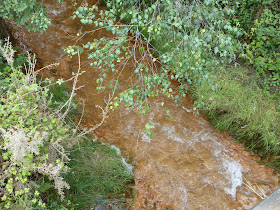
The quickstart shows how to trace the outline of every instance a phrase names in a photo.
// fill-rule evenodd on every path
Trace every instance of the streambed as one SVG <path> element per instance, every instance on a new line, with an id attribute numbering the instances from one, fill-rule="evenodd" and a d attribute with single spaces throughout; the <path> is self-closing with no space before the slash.
<path id="1" fill-rule="evenodd" d="M 145 115 L 140 115 L 121 106 L 116 110 L 109 113 L 109 117 L 96 132 L 97 136 L 105 141 L 115 145 L 122 149 L 124 154 L 134 166 L 136 202 L 130 209 L 165 209 L 168 205 L 174 209 L 249 209 L 260 201 L 261 188 L 267 195 L 278 187 L 278 175 L 271 169 L 257 163 L 259 158 L 246 152 L 241 145 L 232 141 L 226 132 L 222 133 L 217 132 L 202 116 L 193 114 L 191 110 L 193 105 L 190 97 L 185 98 L 180 106 L 176 107 L 174 101 L 162 95 L 150 100 L 153 108 Z M 47 0 L 46 5 L 49 9 L 49 15 L 53 19 L 52 24 L 45 33 L 27 32 L 24 27 L 14 26 L 13 34 L 22 50 L 34 51 L 39 59 L 39 65 L 44 66 L 57 62 L 61 63 L 56 73 L 46 73 L 47 76 L 62 77 L 66 79 L 71 77 L 72 73 L 78 71 L 78 57 L 69 58 L 64 51 L 66 47 L 75 43 L 77 39 L 76 34 L 84 31 L 93 30 L 93 26 L 83 26 L 76 20 L 70 18 L 74 10 L 70 0 L 58 5 L 51 0 Z M 100 121 L 100 110 L 95 105 L 104 106 L 109 92 L 96 93 L 96 79 L 98 75 L 98 70 L 88 64 L 86 54 L 81 54 L 82 69 L 86 72 L 79 77 L 78 85 L 85 86 L 77 91 L 78 98 L 85 100 L 85 109 L 87 113 L 87 119 L 85 126 L 91 127 Z M 113 37 L 107 30 L 99 30 L 94 33 L 88 34 L 81 39 L 79 43 L 85 43 L 99 37 Z M 129 61 L 123 68 L 123 72 L 120 78 L 120 82 L 125 84 L 133 71 L 133 61 Z M 154 135 L 151 139 L 144 131 L 146 122 L 155 124 Z M 161 104 L 164 100 L 164 106 L 169 109 L 174 118 L 170 120 Z M 254 190 L 248 188 L 249 184 Z"/>

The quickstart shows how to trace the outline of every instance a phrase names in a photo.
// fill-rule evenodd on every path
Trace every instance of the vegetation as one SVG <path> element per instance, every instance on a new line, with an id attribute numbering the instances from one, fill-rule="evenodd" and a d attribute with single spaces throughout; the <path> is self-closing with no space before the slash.
<path id="1" fill-rule="evenodd" d="M 246 58 L 247 62 L 251 64 L 259 77 L 263 79 L 263 84 L 260 86 L 264 89 L 271 92 L 275 92 L 279 93 L 279 86 L 280 53 L 280 30 L 279 25 L 280 15 L 279 11 L 280 7 L 280 2 L 275 0 L 250 0 L 240 4 L 237 8 L 236 17 L 236 24 L 240 25 L 240 27 L 244 33 L 242 37 L 243 44 L 247 47 L 246 50 Z"/>
<path id="2" fill-rule="evenodd" d="M 15 68 L 14 63 L 14 51 L 10 43 L 6 42 L 0 48 L 1 53 L 7 62 L 6 67 L 2 71 L 5 76 L 6 83 L 8 87 L 2 90 L 0 109 L 0 126 L 1 136 L 0 142 L 1 156 L 1 181 L 0 185 L 1 193 L 1 201 L 0 205 L 5 208 L 18 207 L 31 208 L 35 206 L 43 208 L 45 205 L 39 195 L 38 186 L 34 180 L 39 180 L 46 176 L 51 180 L 53 185 L 62 199 L 64 198 L 64 188 L 69 189 L 69 185 L 64 181 L 61 175 L 68 168 L 65 164 L 70 160 L 64 150 L 63 143 L 71 137 L 71 133 L 61 118 L 61 112 L 56 111 L 49 108 L 50 101 L 47 99 L 48 95 L 48 87 L 43 87 L 36 83 L 36 73 L 34 71 L 35 64 L 30 55 L 27 58 L 29 66 L 25 68 L 27 74 L 23 74 L 20 68 Z"/>
<path id="3" fill-rule="evenodd" d="M 0 46 L 0 52 L 3 57 L 1 65 L 1 75 L 0 82 L 6 85 L 1 87 L 0 119 L 0 175 L 1 179 L 0 186 L 0 209 L 38 209 L 48 208 L 57 209 L 73 208 L 77 206 L 84 206 L 91 207 L 97 204 L 120 204 L 126 200 L 123 195 L 126 191 L 126 184 L 133 181 L 132 175 L 127 172 L 120 155 L 106 145 L 83 143 L 81 148 L 75 146 L 86 134 L 94 129 L 77 131 L 69 116 L 73 115 L 72 109 L 75 108 L 70 94 L 65 94 L 65 86 L 61 85 L 61 80 L 52 82 L 48 79 L 39 80 L 37 75 L 40 70 L 35 72 L 35 60 L 30 54 L 26 57 L 20 56 L 15 60 L 15 52 L 8 40 Z M 73 174 L 77 175 L 83 172 L 79 179 L 72 180 Z M 71 188 L 71 192 L 67 191 L 67 198 L 72 200 L 65 201 L 65 190 Z M 24 70 L 20 65 L 19 60 L 26 61 Z M 94 151 L 98 152 L 98 158 L 90 157 Z M 88 195 L 83 195 L 86 186 L 88 190 Z M 71 153 L 67 152 L 70 148 L 75 151 Z M 64 181 L 65 173 L 70 173 Z M 100 183 L 100 177 L 105 178 Z M 69 166 L 74 167 L 70 172 Z M 99 195 L 91 199 L 87 198 Z M 78 77 L 79 73 L 72 78 Z M 79 162 L 75 158 L 83 161 Z"/>
<path id="4" fill-rule="evenodd" d="M 27 26 L 29 30 L 33 30 L 34 31 L 36 30 L 45 31 L 46 29 L 51 23 L 50 19 L 47 17 L 46 12 L 46 7 L 39 3 L 35 0 L 24 0 L 14 1 L 6 0 L 2 0 L 0 6 L 0 17 L 5 18 L 13 20 L 16 24 L 22 25 L 26 25 Z"/>
<path id="5" fill-rule="evenodd" d="M 72 189 L 66 195 L 67 199 L 71 200 L 73 206 L 78 209 L 88 207 L 86 208 L 109 205 L 117 207 L 126 204 L 125 194 L 132 196 L 129 191 L 128 184 L 133 184 L 133 177 L 126 167 L 123 163 L 120 153 L 115 149 L 107 145 L 100 142 L 95 142 L 85 141 L 78 146 L 74 147 L 70 155 L 71 161 L 69 165 L 71 171 L 65 177 L 65 179 Z"/>
<path id="6" fill-rule="evenodd" d="M 97 80 L 99 91 L 109 86 L 114 91 L 119 85 L 118 78 L 121 73 L 118 63 L 124 63 L 133 58 L 135 62 L 134 75 L 126 90 L 119 93 L 112 103 L 111 109 L 117 108 L 123 101 L 129 109 L 133 108 L 144 115 L 151 106 L 148 99 L 162 93 L 174 99 L 175 104 L 180 102 L 190 87 L 196 100 L 194 110 L 200 109 L 210 116 L 217 127 L 222 130 L 229 130 L 236 139 L 244 141 L 246 145 L 263 157 L 274 155 L 273 166 L 278 167 L 279 143 L 279 77 L 279 39 L 280 35 L 279 26 L 279 1 L 270 0 L 248 1 L 213 0 L 195 1 L 171 1 L 167 0 L 157 1 L 108 1 L 104 0 L 103 3 L 107 10 L 103 10 L 94 5 L 81 5 L 73 15 L 73 18 L 79 18 L 82 24 L 92 24 L 110 31 L 115 35 L 114 39 L 104 38 L 96 39 L 82 46 L 72 46 L 67 49 L 69 54 L 74 55 L 80 52 L 86 51 L 91 62 L 100 69 L 100 76 Z M 179 84 L 179 91 L 175 92 L 170 86 L 172 80 L 176 80 Z M 105 82 L 107 75 L 114 75 L 114 79 L 109 85 Z M 146 130 L 150 136 L 152 134 L 150 130 L 153 126 L 147 123 Z M 142 56 L 138 60 L 134 53 L 139 51 Z M 156 68 L 160 62 L 160 69 Z M 170 117 L 170 110 L 166 110 Z M 142 40 L 149 44 L 143 44 Z M 116 21 L 121 20 L 124 24 Z"/>
<path id="7" fill-rule="evenodd" d="M 231 136 L 243 141 L 253 152 L 258 152 L 263 157 L 267 157 L 266 150 L 275 154 L 279 153 L 278 140 L 280 133 L 278 126 L 280 120 L 279 99 L 280 98 L 258 88 L 256 75 L 252 75 L 250 70 L 248 68 L 239 66 L 235 68 L 225 67 L 216 73 L 219 85 L 213 92 L 207 85 L 202 86 L 198 85 L 193 85 L 193 97 L 197 102 L 203 106 L 204 110 L 211 119 L 214 126 L 220 130 L 226 130 L 230 131 Z M 278 164 L 276 160 L 275 164 Z"/>
<path id="8" fill-rule="evenodd" d="M 110 109 L 117 109 L 122 102 L 130 109 L 134 109 L 144 115 L 151 106 L 148 99 L 162 94 L 173 99 L 177 106 L 190 88 L 195 100 L 194 110 L 202 110 L 211 118 L 213 123 L 218 129 L 230 131 L 237 140 L 241 140 L 253 151 L 270 160 L 270 164 L 280 170 L 279 134 L 280 110 L 279 102 L 280 68 L 280 4 L 278 0 L 252 0 L 244 1 L 222 0 L 147 0 L 143 1 L 133 0 L 103 0 L 103 5 L 80 3 L 72 18 L 78 18 L 82 24 L 92 24 L 99 28 L 83 33 L 76 34 L 81 38 L 87 34 L 106 28 L 114 37 L 101 37 L 81 46 L 70 46 L 65 50 L 72 56 L 87 52 L 90 64 L 99 67 L 98 90 L 111 89 L 112 97 L 110 103 Z M 26 73 L 22 72 L 14 58 L 14 51 L 10 44 L 2 44 L 0 50 L 6 61 L 0 59 L 0 93 L 1 97 L 0 110 L 0 125 L 1 200 L 0 207 L 43 208 L 47 205 L 57 208 L 65 205 L 71 206 L 60 201 L 56 203 L 49 200 L 45 201 L 44 196 L 57 193 L 63 199 L 65 188 L 72 187 L 71 192 L 65 196 L 73 202 L 74 208 L 110 202 L 120 202 L 124 198 L 121 194 L 125 192 L 124 184 L 131 182 L 131 176 L 124 171 L 124 167 L 118 162 L 112 161 L 110 157 L 121 158 L 99 144 L 88 144 L 69 154 L 74 160 L 69 163 L 69 155 L 65 150 L 67 143 L 82 136 L 73 131 L 71 126 L 66 123 L 67 115 L 72 108 L 73 90 L 69 95 L 69 99 L 62 103 L 55 97 L 50 97 L 51 83 L 38 84 L 34 70 L 34 63 L 29 55 Z M 28 29 L 45 31 L 51 20 L 45 15 L 46 7 L 34 0 L 25 0 L 13 1 L 3 0 L 0 4 L 0 17 L 13 20 L 16 24 L 27 25 Z M 123 72 L 122 64 L 134 59 L 134 70 L 125 90 L 118 92 L 120 88 L 119 78 Z M 95 187 L 98 179 L 104 173 L 109 176 L 94 190 L 89 189 L 86 181 L 90 180 Z M 76 176 L 65 175 L 69 183 L 64 181 L 62 174 L 68 170 L 68 162 Z M 154 125 L 146 123 L 146 132 L 151 137 Z M 171 80 L 178 81 L 178 91 L 171 87 Z M 85 168 L 80 167 L 87 163 L 92 172 Z M 172 110 L 166 109 L 167 114 L 171 117 Z M 75 171 L 80 171 L 84 175 L 79 177 Z M 95 156 L 88 155 L 93 151 L 97 151 Z M 58 88 L 62 81 L 57 81 Z M 84 192 L 92 198 L 85 197 Z M 72 78 L 76 79 L 80 72 Z M 105 158 L 98 158 L 102 154 Z"/>

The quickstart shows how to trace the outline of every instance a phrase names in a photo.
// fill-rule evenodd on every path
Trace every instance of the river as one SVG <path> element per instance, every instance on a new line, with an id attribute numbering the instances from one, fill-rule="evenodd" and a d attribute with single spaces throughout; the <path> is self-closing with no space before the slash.
<path id="1" fill-rule="evenodd" d="M 221 133 L 215 130 L 202 115 L 195 115 L 192 111 L 193 102 L 188 95 L 178 107 L 167 96 L 161 96 L 151 99 L 152 109 L 145 115 L 140 115 L 121 106 L 116 110 L 110 112 L 109 116 L 100 128 L 94 134 L 104 141 L 115 145 L 123 150 L 123 154 L 134 167 L 136 197 L 135 202 L 131 209 L 166 209 L 167 205 L 175 209 L 250 209 L 262 199 L 257 194 L 262 194 L 260 188 L 267 195 L 278 187 L 278 174 L 266 166 L 258 164 L 258 157 L 245 151 L 242 145 L 234 142 L 226 132 Z M 45 5 L 49 7 L 49 15 L 53 19 L 52 24 L 45 33 L 27 32 L 24 27 L 13 26 L 13 34 L 18 44 L 22 50 L 28 50 L 37 54 L 38 60 L 38 66 L 44 66 L 56 62 L 61 63 L 56 71 L 46 71 L 45 76 L 52 76 L 56 78 L 69 78 L 78 68 L 78 62 L 77 55 L 70 59 L 63 50 L 77 41 L 76 34 L 84 31 L 93 30 L 95 26 L 83 26 L 78 21 L 70 18 L 74 9 L 69 2 L 58 4 L 51 0 L 47 0 Z M 99 71 L 87 63 L 86 54 L 81 54 L 82 69 L 86 72 L 79 77 L 78 85 L 84 85 L 77 93 L 78 97 L 84 100 L 87 119 L 84 125 L 90 127 L 100 121 L 100 109 L 96 108 L 96 105 L 104 106 L 104 101 L 108 96 L 108 92 L 96 93 L 96 79 Z M 97 32 L 88 34 L 81 39 L 79 43 L 85 43 L 99 37 L 113 37 L 107 30 L 98 30 Z M 125 85 L 133 70 L 133 61 L 129 60 L 125 66 L 120 79 L 121 84 Z M 146 122 L 151 122 L 156 126 L 153 130 L 154 136 L 150 139 L 144 132 Z M 175 119 L 170 119 L 162 106 L 162 101 L 169 110 Z"/>

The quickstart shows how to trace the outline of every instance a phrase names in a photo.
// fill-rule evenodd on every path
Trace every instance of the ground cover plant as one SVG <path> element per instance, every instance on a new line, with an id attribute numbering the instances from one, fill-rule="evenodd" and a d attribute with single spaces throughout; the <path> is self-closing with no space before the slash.
<path id="1" fill-rule="evenodd" d="M 213 125 L 220 130 L 228 130 L 232 136 L 236 139 L 242 140 L 250 151 L 257 153 L 265 159 L 270 157 L 269 153 L 278 154 L 279 152 L 278 139 L 280 134 L 278 126 L 280 120 L 279 97 L 271 94 L 259 88 L 257 82 L 257 75 L 254 75 L 255 79 L 252 79 L 251 71 L 246 67 L 242 66 L 233 68 L 229 66 L 223 68 L 216 74 L 218 79 L 219 85 L 213 92 L 207 85 L 202 86 L 198 85 L 193 85 L 193 93 L 192 97 L 203 106 L 205 112 L 212 121 Z M 274 164 L 278 167 L 278 158 L 276 155 Z"/>
<path id="2" fill-rule="evenodd" d="M 251 0 L 240 2 L 240 4 L 236 9 L 236 22 L 242 30 L 243 32 L 242 40 L 244 45 L 246 46 L 246 58 L 247 62 L 251 64 L 259 77 L 263 80 L 262 88 L 268 91 L 273 92 L 279 93 L 279 86 L 280 48 L 280 30 L 279 26 L 280 14 L 279 16 L 280 5 L 279 1 L 273 0 L 260 0 L 250 1 Z"/>
<path id="3" fill-rule="evenodd" d="M 133 177 L 131 173 L 123 163 L 119 151 L 103 143 L 96 141 L 87 140 L 74 147 L 70 155 L 71 161 L 69 165 L 71 171 L 64 178 L 71 187 L 71 190 L 67 192 L 66 197 L 70 200 L 75 208 L 85 208 L 105 206 L 109 205 L 118 208 L 128 204 L 127 201 L 126 196 L 131 196 L 131 189 L 128 185 L 133 183 Z"/>
<path id="4" fill-rule="evenodd" d="M 7 209 L 57 209 L 74 208 L 82 205 L 83 201 L 87 200 L 86 204 L 88 208 L 98 204 L 120 204 L 126 200 L 124 194 L 127 188 L 126 184 L 133 181 L 133 176 L 127 172 L 120 155 L 108 145 L 88 144 L 82 147 L 74 146 L 99 125 L 89 130 L 78 130 L 71 117 L 75 114 L 72 110 L 76 108 L 71 97 L 71 93 L 65 94 L 67 90 L 65 86 L 61 86 L 61 80 L 56 81 L 37 77 L 40 70 L 35 72 L 35 58 L 30 55 L 23 57 L 25 68 L 15 62 L 15 51 L 8 39 L 7 40 L 0 45 L 1 56 L 3 56 L 0 81 L 4 80 L 6 85 L 2 87 L 0 109 L 0 175 L 1 179 L 0 186 L 0 208 Z M 74 196 L 70 193 L 82 192 L 86 184 L 91 194 Z M 79 174 L 83 168 L 86 172 L 82 175 L 86 183 L 78 179 L 71 179 L 74 174 Z M 100 159 L 94 161 L 90 158 L 94 151 L 99 152 Z M 65 174 L 70 173 L 69 166 L 74 166 L 65 182 Z M 98 200 L 93 199 L 88 200 L 89 196 L 95 196 L 99 195 Z M 95 179 L 102 177 L 105 173 L 105 182 Z M 71 191 L 67 191 L 67 199 L 65 199 L 65 191 L 71 188 Z M 74 163 L 77 157 L 82 162 Z M 76 87 L 72 86 L 74 92 Z"/>

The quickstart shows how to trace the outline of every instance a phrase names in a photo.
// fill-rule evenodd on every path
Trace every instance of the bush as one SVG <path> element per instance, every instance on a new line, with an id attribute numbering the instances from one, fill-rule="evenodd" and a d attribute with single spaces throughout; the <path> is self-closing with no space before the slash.
<path id="1" fill-rule="evenodd" d="M 277 0 L 249 0 L 247 1 L 241 1 L 240 5 L 237 6 L 236 18 L 241 28 L 244 32 L 244 36 L 242 38 L 244 39 L 244 43 L 247 47 L 246 51 L 246 55 L 248 63 L 252 64 L 256 71 L 263 80 L 262 86 L 267 90 L 274 92 L 279 92 L 280 80 L 280 50 L 279 46 L 280 40 L 280 30 L 279 26 L 280 18 L 280 2 Z"/>
<path id="2" fill-rule="evenodd" d="M 123 164 L 120 154 L 108 146 L 100 143 L 81 143 L 81 147 L 75 146 L 71 155 L 72 161 L 67 165 L 70 160 L 69 154 L 64 150 L 73 146 L 87 134 L 102 124 L 106 116 L 108 108 L 102 109 L 103 120 L 93 128 L 88 130 L 79 130 L 67 118 L 75 107 L 72 101 L 79 72 L 74 77 L 74 85 L 71 93 L 67 93 L 67 86 L 62 84 L 62 80 L 58 80 L 53 84 L 49 79 L 41 80 L 37 78 L 38 71 L 34 73 L 35 63 L 31 56 L 26 57 L 28 64 L 24 75 L 21 67 L 16 68 L 14 61 L 14 51 L 10 43 L 6 42 L 0 49 L 1 54 L 6 60 L 5 65 L 9 67 L 2 79 L 7 79 L 7 85 L 1 94 L 0 105 L 0 175 L 1 179 L 0 186 L 0 208 L 31 209 L 41 209 L 45 208 L 58 209 L 104 204 L 113 204 L 121 205 L 125 201 L 126 185 L 132 182 L 133 178 Z M 65 194 L 64 190 L 71 187 L 71 191 L 67 191 L 67 197 L 72 200 L 64 201 Z M 67 172 L 70 174 L 65 176 L 69 184 L 65 180 L 63 175 Z M 69 173 L 69 166 L 74 168 Z M 98 158 L 92 155 L 98 153 Z"/>
<path id="3" fill-rule="evenodd" d="M 65 163 L 69 160 L 62 144 L 72 137 L 68 127 L 65 124 L 60 111 L 51 109 L 49 105 L 48 95 L 49 87 L 43 87 L 36 83 L 36 74 L 34 71 L 35 64 L 32 60 L 31 56 L 28 56 L 29 66 L 24 75 L 20 68 L 15 68 L 14 63 L 14 50 L 8 41 L 4 46 L 0 46 L 0 51 L 2 55 L 7 61 L 10 70 L 9 74 L 5 75 L 9 82 L 4 94 L 1 95 L 0 112 L 0 132 L 1 136 L 0 140 L 1 158 L 1 181 L 0 185 L 1 197 L 1 201 L 0 205 L 5 208 L 18 207 L 30 208 L 39 207 L 46 207 L 42 200 L 38 191 L 39 186 L 36 184 L 36 180 L 45 175 L 49 179 L 61 198 L 64 199 L 64 188 L 68 189 L 69 185 L 64 181 L 62 175 L 67 169 Z"/>
<path id="4" fill-rule="evenodd" d="M 36 30 L 45 31 L 47 27 L 51 24 L 51 20 L 47 17 L 46 12 L 46 8 L 35 0 L 22 0 L 14 1 L 6 0 L 2 0 L 0 6 L 0 17 L 7 19 L 13 20 L 16 24 L 22 25 L 26 25 L 27 26 L 29 30 Z"/>

